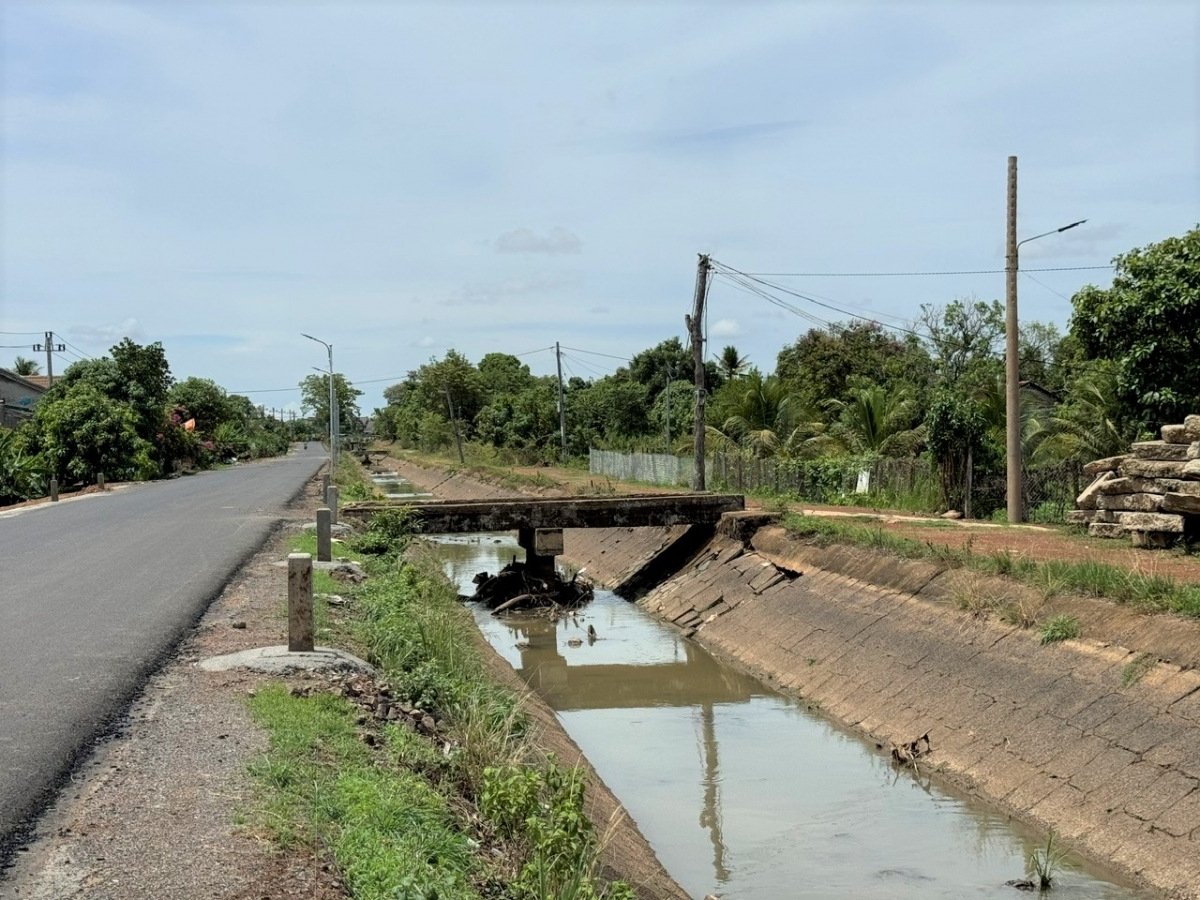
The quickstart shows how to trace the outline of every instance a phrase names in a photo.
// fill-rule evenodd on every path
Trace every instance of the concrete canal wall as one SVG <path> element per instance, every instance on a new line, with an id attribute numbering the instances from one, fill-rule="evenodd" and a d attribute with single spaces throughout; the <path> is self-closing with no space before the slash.
<path id="1" fill-rule="evenodd" d="M 1038 827 L 1055 830 L 1067 845 L 1173 897 L 1200 897 L 1200 623 L 1166 616 L 1142 616 L 1101 601 L 1064 601 L 1084 621 L 1084 638 L 1042 646 L 1035 631 L 962 610 L 953 600 L 967 574 L 848 547 L 819 548 L 794 540 L 781 528 L 746 515 L 710 535 L 689 534 L 689 529 L 600 529 L 566 533 L 565 558 L 605 586 L 616 587 L 639 579 L 652 588 L 637 600 L 646 610 L 684 630 L 702 645 L 876 742 L 883 752 L 927 733 L 933 751 L 916 761 L 920 772 L 951 781 Z M 470 479 L 453 477 L 436 488 L 440 496 L 519 496 Z M 400 473 L 427 488 L 442 474 L 406 464 Z"/>

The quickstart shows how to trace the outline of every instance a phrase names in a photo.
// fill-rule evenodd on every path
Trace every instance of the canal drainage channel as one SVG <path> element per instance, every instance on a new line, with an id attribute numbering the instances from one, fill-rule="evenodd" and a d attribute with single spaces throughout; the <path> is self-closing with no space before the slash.
<path id="1" fill-rule="evenodd" d="M 919 773 L 896 767 L 884 753 L 788 697 L 731 668 L 633 604 L 599 589 L 594 603 L 558 623 L 526 616 L 497 618 L 481 607 L 473 612 L 487 640 L 554 711 L 610 789 L 619 797 L 670 873 L 692 895 L 731 898 L 833 897 L 880 898 L 1015 898 L 1021 894 L 1006 882 L 1025 878 L 1027 857 L 1046 839 L 978 801 L 933 784 Z M 436 537 L 448 576 L 468 595 L 476 572 L 495 572 L 523 552 L 510 534 Z M 1049 897 L 1101 900 L 1147 896 L 1071 856 L 1066 858 Z M 599 639 L 588 642 L 589 624 Z"/>

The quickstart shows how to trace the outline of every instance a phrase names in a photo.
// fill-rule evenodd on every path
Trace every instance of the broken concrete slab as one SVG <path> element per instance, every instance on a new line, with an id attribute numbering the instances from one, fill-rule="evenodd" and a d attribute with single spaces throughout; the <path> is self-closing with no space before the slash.
<path id="1" fill-rule="evenodd" d="M 290 652 L 286 644 L 239 651 L 202 660 L 197 664 L 205 671 L 227 671 L 241 668 L 272 675 L 285 675 L 299 671 L 355 671 L 374 675 L 377 671 L 367 662 L 349 653 L 335 648 L 317 647 L 312 651 L 302 652 Z"/>

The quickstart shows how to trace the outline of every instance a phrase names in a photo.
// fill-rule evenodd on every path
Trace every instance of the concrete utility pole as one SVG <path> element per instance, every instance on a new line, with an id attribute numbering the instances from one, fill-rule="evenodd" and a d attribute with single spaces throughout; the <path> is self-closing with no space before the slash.
<path id="1" fill-rule="evenodd" d="M 561 457 L 564 463 L 567 459 L 567 440 L 565 430 L 565 403 L 560 344 L 556 341 L 555 348 L 556 352 L 558 383 L 558 405 L 561 445 Z"/>
<path id="2" fill-rule="evenodd" d="M 36 344 L 31 347 L 34 352 L 46 352 L 46 368 L 48 379 L 47 385 L 52 387 L 54 378 L 53 371 L 53 353 L 57 352 L 61 353 L 66 351 L 65 343 L 54 344 L 54 333 L 48 330 L 45 334 L 45 340 L 44 344 Z"/>
<path id="3" fill-rule="evenodd" d="M 1019 271 L 1019 248 L 1022 244 L 1069 230 L 1085 223 L 1085 219 L 1018 241 L 1017 236 L 1017 157 L 1011 155 L 1008 159 L 1006 286 L 1006 421 L 1007 465 L 1007 513 L 1010 524 L 1025 521 L 1023 493 L 1019 359 L 1018 294 L 1017 283 Z"/>
<path id="4" fill-rule="evenodd" d="M 705 478 L 705 425 L 706 384 L 704 362 L 703 314 L 707 291 L 710 262 L 708 255 L 700 254 L 699 259 L 693 309 L 691 316 L 685 316 L 693 351 L 694 365 L 695 401 L 694 444 L 695 470 L 693 480 L 693 490 L 702 491 L 706 489 Z"/>
<path id="5" fill-rule="evenodd" d="M 458 453 L 460 460 L 460 464 L 465 464 L 465 460 L 462 448 L 461 438 L 448 384 L 445 384 L 445 391 L 449 413 L 452 425 Z"/>
<path id="6" fill-rule="evenodd" d="M 1023 522 L 1019 366 L 1017 291 L 1018 246 L 1016 237 L 1017 201 L 1017 156 L 1009 156 L 1008 161 L 1006 259 L 1006 425 L 1007 447 L 1007 512 L 1009 524 Z"/>

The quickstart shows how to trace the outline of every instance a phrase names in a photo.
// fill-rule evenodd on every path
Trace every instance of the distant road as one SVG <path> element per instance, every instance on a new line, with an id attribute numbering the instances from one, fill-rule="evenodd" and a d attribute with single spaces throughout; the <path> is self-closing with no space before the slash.
<path id="1" fill-rule="evenodd" d="M 169 481 L 131 486 L 116 492 L 0 515 L 0 864 L 18 841 L 22 824 L 43 808 L 95 738 L 108 729 L 173 646 L 224 587 L 232 573 L 262 545 L 289 502 L 327 457 L 316 444 L 289 457 Z"/>

